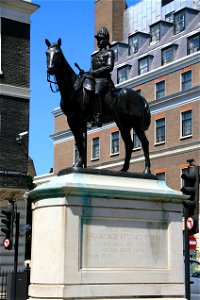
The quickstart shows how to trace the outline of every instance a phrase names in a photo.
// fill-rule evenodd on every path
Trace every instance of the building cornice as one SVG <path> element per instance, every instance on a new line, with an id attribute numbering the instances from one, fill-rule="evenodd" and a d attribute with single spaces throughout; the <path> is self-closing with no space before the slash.
<path id="1" fill-rule="evenodd" d="M 141 75 L 135 77 L 116 85 L 117 88 L 121 88 L 124 87 L 129 88 L 133 88 L 143 84 L 150 81 L 154 80 L 159 77 L 164 76 L 177 71 L 190 65 L 196 64 L 200 62 L 200 52 L 196 52 L 196 53 L 191 54 L 168 64 L 160 67 Z M 117 68 L 118 68 L 122 65 L 118 65 Z"/>
<path id="2" fill-rule="evenodd" d="M 200 86 L 196 86 L 192 88 L 184 91 L 183 91 L 170 95 L 161 99 L 150 102 L 149 103 L 151 111 L 151 114 L 155 114 L 160 113 L 164 111 L 170 110 L 184 105 L 187 105 L 200 100 Z"/>
<path id="3" fill-rule="evenodd" d="M 61 143 L 67 141 L 74 140 L 74 137 L 71 130 L 69 129 L 65 130 L 62 131 L 58 132 L 57 132 L 49 136 L 54 140 L 54 144 Z M 94 134 L 98 132 L 98 133 L 103 130 L 107 130 L 115 126 L 115 122 L 111 122 L 103 126 L 102 128 L 94 127 L 90 129 L 88 129 L 88 135 Z"/>
<path id="4" fill-rule="evenodd" d="M 173 150 L 172 148 L 166 149 L 163 151 L 155 151 L 151 153 L 150 154 L 150 158 L 151 160 L 156 159 L 172 156 L 179 155 L 188 152 L 194 151 L 198 151 L 200 150 L 200 146 L 199 143 L 195 143 L 197 144 L 187 145 L 183 145 L 176 147 Z M 124 159 L 121 160 L 116 162 L 110 162 L 99 166 L 95 166 L 96 169 L 101 169 L 114 168 L 121 167 L 124 163 Z M 144 157 L 143 155 L 139 155 L 139 156 L 130 160 L 130 164 L 133 164 L 138 162 L 142 162 L 144 161 Z"/>
<path id="5" fill-rule="evenodd" d="M 33 4 L 29 2 L 25 1 L 18 0 L 12 1 L 14 0 L 0 0 L 0 16 L 6 18 L 17 21 L 30 24 L 30 15 L 36 11 L 39 7 L 39 5 Z"/>
<path id="6" fill-rule="evenodd" d="M 19 87 L 8 85 L 0 84 L 0 95 L 4 95 L 13 97 L 26 98 L 24 99 L 30 98 L 30 90 L 29 88 L 25 88 Z"/>

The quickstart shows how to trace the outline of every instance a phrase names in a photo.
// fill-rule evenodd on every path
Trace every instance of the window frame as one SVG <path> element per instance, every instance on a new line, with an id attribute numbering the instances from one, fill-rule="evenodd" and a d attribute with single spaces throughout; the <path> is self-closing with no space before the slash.
<path id="1" fill-rule="evenodd" d="M 161 35 L 161 27 L 160 23 L 156 23 L 158 24 L 155 24 L 151 26 L 150 27 L 150 45 L 154 44 L 160 41 Z M 154 30 L 155 30 L 153 35 L 152 33 L 154 28 Z"/>
<path id="2" fill-rule="evenodd" d="M 142 144 L 134 129 L 132 129 L 132 135 L 133 147 L 132 151 L 140 150 L 142 148 Z"/>
<path id="3" fill-rule="evenodd" d="M 180 139 L 184 139 L 192 137 L 193 133 L 193 113 L 192 109 L 188 109 L 188 110 L 181 111 L 180 114 Z M 190 120 L 190 127 L 191 129 L 189 134 L 184 134 L 185 130 L 184 128 L 185 128 L 184 122 L 188 122 L 186 121 Z M 183 115 L 189 112 L 190 112 L 191 112 L 191 115 L 190 119 L 183 120 Z"/>
<path id="4" fill-rule="evenodd" d="M 100 137 L 94 137 L 96 138 L 92 138 L 91 145 L 91 159 L 92 161 L 97 160 L 101 159 L 100 158 Z M 95 148 L 94 150 L 95 143 L 94 145 L 95 140 L 98 140 L 98 156 L 94 156 L 95 151 L 97 150 Z"/>
<path id="5" fill-rule="evenodd" d="M 116 63 L 117 62 L 119 58 L 119 49 L 118 44 L 115 45 L 114 46 L 113 44 L 112 49 L 114 53 L 114 57 Z"/>
<path id="6" fill-rule="evenodd" d="M 133 36 L 129 36 L 128 39 L 128 56 L 134 55 L 134 54 L 138 52 L 139 48 L 139 36 L 137 35 L 131 35 Z M 134 39 L 135 39 L 136 39 L 136 47 L 134 47 L 134 43 L 132 44 L 129 42 Z M 131 47 L 135 48 L 133 49 L 135 50 L 131 51 L 132 48 Z"/>
<path id="7" fill-rule="evenodd" d="M 152 55 L 148 55 L 144 57 L 139 59 L 138 62 L 138 75 L 142 75 L 148 73 L 150 70 L 150 63 L 152 58 L 153 60 L 153 56 Z M 142 60 L 143 60 L 146 59 L 147 61 L 147 71 L 142 73 L 141 72 L 140 64 Z"/>
<path id="8" fill-rule="evenodd" d="M 78 149 L 76 144 L 74 144 L 73 147 L 73 162 L 74 164 L 78 161 L 77 160 L 78 156 L 77 158 Z"/>
<path id="9" fill-rule="evenodd" d="M 156 173 L 156 176 L 158 180 L 165 181 L 166 183 L 166 172 L 164 171 L 162 172 L 160 172 Z M 162 178 L 162 175 L 164 175 L 164 179 L 159 178 L 159 174 Z"/>
<path id="10" fill-rule="evenodd" d="M 185 29 L 186 13 L 184 10 L 179 12 L 178 12 L 174 14 L 174 33 L 175 35 L 180 33 L 184 31 Z M 179 17 L 179 19 L 181 15 L 183 16 L 183 20 L 178 20 L 178 23 L 176 19 Z M 179 30 L 177 29 L 178 25 L 179 25 L 181 24 L 180 28 L 181 26 L 181 29 Z M 183 22 L 183 27 L 182 25 Z"/>
<path id="11" fill-rule="evenodd" d="M 200 51 L 200 33 L 199 32 L 187 38 L 187 54 L 189 55 L 197 52 Z M 189 45 L 190 40 L 196 38 L 197 37 L 199 41 L 198 46 L 196 51 L 191 51 L 193 52 L 189 51 L 190 50 Z M 192 49 L 194 49 L 193 47 Z"/>
<path id="12" fill-rule="evenodd" d="M 172 46 L 169 46 L 165 48 L 161 49 L 161 65 L 163 66 L 168 64 L 174 61 L 174 52 L 175 48 L 174 45 L 170 45 Z M 168 53 L 170 49 L 172 55 L 172 59 L 170 60 L 169 58 L 167 61 L 167 58 L 165 64 L 164 62 L 164 55 L 165 51 L 167 52 L 168 50 Z"/>
<path id="13" fill-rule="evenodd" d="M 166 81 L 165 80 L 161 80 L 161 81 L 155 83 L 155 98 L 156 100 L 164 98 L 166 95 Z M 164 83 L 164 95 L 163 95 L 159 97 L 158 98 L 158 93 L 157 88 L 159 84 L 161 84 Z M 163 90 L 159 91 L 162 92 L 162 91 Z"/>
<path id="14" fill-rule="evenodd" d="M 120 134 L 118 130 L 111 132 L 110 137 L 110 156 L 114 156 L 119 154 L 120 152 Z M 118 141 L 118 146 L 117 144 L 118 150 L 119 151 L 113 151 L 113 148 L 117 146 L 113 144 L 115 143 L 113 142 Z M 118 138 L 113 139 L 115 138 L 113 138 L 116 133 L 118 134 Z"/>
<path id="15" fill-rule="evenodd" d="M 117 69 L 117 84 L 119 84 L 128 80 L 128 76 L 131 68 L 131 65 L 126 65 L 122 66 L 118 68 Z M 119 81 L 119 72 L 121 71 L 123 70 L 125 71 L 125 75 L 124 77 L 125 79 L 121 81 Z"/>
<path id="16" fill-rule="evenodd" d="M 180 74 L 180 79 L 181 91 L 185 91 L 191 88 L 192 86 L 192 70 L 187 70 L 189 71 L 183 72 Z M 190 81 L 188 79 L 183 81 L 184 78 L 182 78 L 188 74 L 191 74 L 191 78 Z M 189 87 L 185 88 L 185 85 L 189 83 L 187 82 L 190 82 L 190 85 Z M 184 85 L 184 89 L 183 87 Z"/>
<path id="17" fill-rule="evenodd" d="M 155 120 L 155 143 L 153 144 L 158 145 L 165 144 L 166 142 L 166 117 L 162 117 Z M 158 130 L 162 130 L 163 127 L 164 129 L 164 139 L 159 141 L 158 139 L 159 135 L 158 134 Z M 160 120 L 164 120 L 164 125 L 158 127 L 157 125 L 159 121 L 162 121 Z"/>

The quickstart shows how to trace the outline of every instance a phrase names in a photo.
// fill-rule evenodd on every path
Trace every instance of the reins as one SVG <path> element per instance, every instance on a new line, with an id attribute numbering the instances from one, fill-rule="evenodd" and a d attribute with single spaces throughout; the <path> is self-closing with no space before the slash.
<path id="1" fill-rule="evenodd" d="M 47 82 L 51 83 L 50 84 L 51 91 L 54 93 L 57 93 L 59 91 L 58 84 L 55 79 L 55 74 L 54 76 L 54 80 L 53 82 L 50 78 L 50 75 L 47 71 Z M 55 84 L 55 88 L 56 87 L 54 91 L 52 84 Z"/>

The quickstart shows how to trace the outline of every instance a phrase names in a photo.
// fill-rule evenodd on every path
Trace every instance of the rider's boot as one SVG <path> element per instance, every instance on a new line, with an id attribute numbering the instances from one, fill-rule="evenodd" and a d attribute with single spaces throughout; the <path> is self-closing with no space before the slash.
<path id="1" fill-rule="evenodd" d="M 95 101 L 94 105 L 95 117 L 95 122 L 98 127 L 102 127 L 102 101 L 101 96 L 99 94 L 95 94 Z"/>
<path id="2" fill-rule="evenodd" d="M 98 127 L 102 127 L 102 117 L 101 113 L 96 113 L 95 116 L 95 122 Z"/>

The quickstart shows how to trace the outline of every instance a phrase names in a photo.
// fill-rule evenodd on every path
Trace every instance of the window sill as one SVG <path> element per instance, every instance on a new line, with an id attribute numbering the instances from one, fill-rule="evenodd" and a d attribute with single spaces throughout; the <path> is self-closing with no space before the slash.
<path id="1" fill-rule="evenodd" d="M 192 134 L 190 135 L 180 137 L 180 140 L 184 140 L 188 138 L 192 138 L 194 136 Z"/>
<path id="2" fill-rule="evenodd" d="M 154 146 L 158 146 L 166 144 L 165 143 L 165 141 L 160 142 L 154 143 Z"/>
<path id="3" fill-rule="evenodd" d="M 138 151 L 142 149 L 142 147 L 136 147 L 138 148 L 134 148 L 133 147 L 132 152 L 134 152 Z"/>
<path id="4" fill-rule="evenodd" d="M 91 158 L 91 161 L 98 161 L 99 160 L 99 156 L 98 158 Z"/>
<path id="5" fill-rule="evenodd" d="M 110 157 L 117 156 L 119 155 L 119 152 L 115 152 L 117 153 L 110 153 Z"/>

